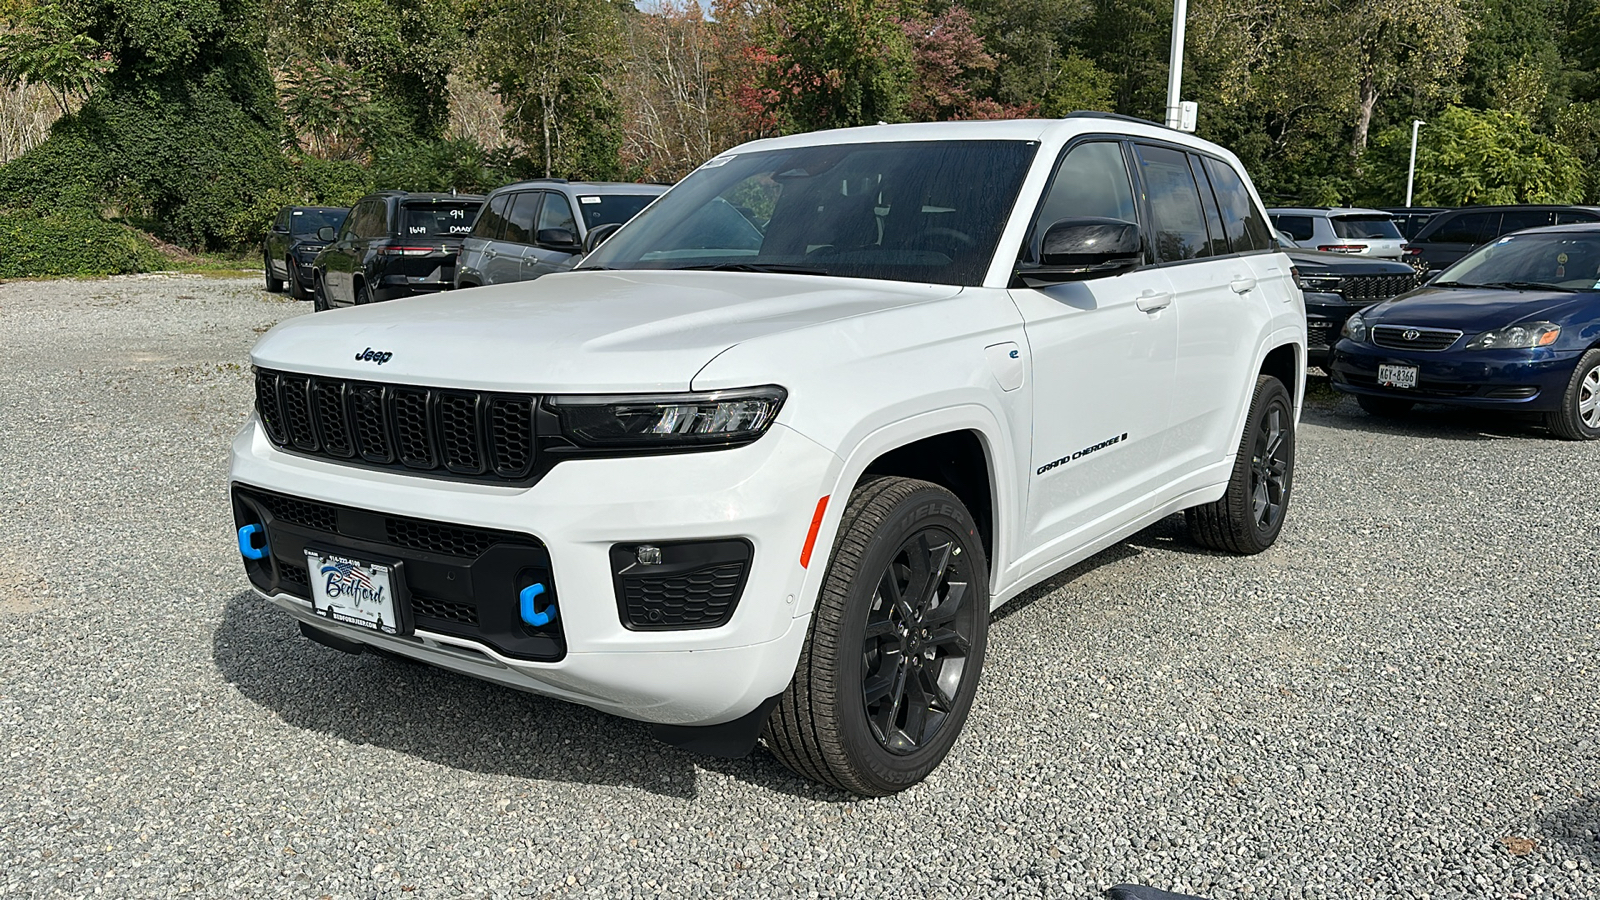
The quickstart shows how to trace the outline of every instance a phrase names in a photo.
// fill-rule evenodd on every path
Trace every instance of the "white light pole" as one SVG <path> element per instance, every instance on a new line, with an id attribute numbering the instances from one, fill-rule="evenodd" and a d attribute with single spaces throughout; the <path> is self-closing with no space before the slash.
<path id="1" fill-rule="evenodd" d="M 1411 207 L 1413 199 L 1413 190 L 1416 160 L 1416 154 L 1419 128 L 1427 123 L 1421 120 L 1413 120 L 1410 154 L 1405 202 L 1405 207 Z"/>
<path id="2" fill-rule="evenodd" d="M 1169 78 L 1166 107 L 1166 127 L 1180 130 L 1182 123 L 1181 88 L 1187 5 L 1187 0 L 1174 0 L 1174 11 L 1169 70 Z"/>

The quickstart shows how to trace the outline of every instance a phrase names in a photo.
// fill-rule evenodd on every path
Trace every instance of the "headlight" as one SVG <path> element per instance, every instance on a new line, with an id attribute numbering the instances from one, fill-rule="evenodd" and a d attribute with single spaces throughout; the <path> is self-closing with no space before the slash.
<path id="1" fill-rule="evenodd" d="M 1306 292 L 1331 293 L 1338 293 L 1342 280 L 1341 276 L 1333 275 L 1301 275 L 1302 290 Z"/>
<path id="2" fill-rule="evenodd" d="M 564 436 L 586 448 L 660 448 L 739 445 L 755 441 L 770 427 L 787 395 L 784 389 L 775 385 L 756 388 L 710 392 L 617 396 L 558 395 L 548 399 L 561 421 Z"/>
<path id="3" fill-rule="evenodd" d="M 1552 345 L 1559 338 L 1560 326 L 1549 322 L 1535 322 L 1518 324 L 1482 333 L 1468 343 L 1466 349 L 1471 350 L 1500 349 L 1525 349 Z"/>
<path id="4" fill-rule="evenodd" d="M 1359 312 L 1346 319 L 1341 331 L 1342 336 L 1355 342 L 1364 342 L 1367 338 L 1367 325 Z"/>

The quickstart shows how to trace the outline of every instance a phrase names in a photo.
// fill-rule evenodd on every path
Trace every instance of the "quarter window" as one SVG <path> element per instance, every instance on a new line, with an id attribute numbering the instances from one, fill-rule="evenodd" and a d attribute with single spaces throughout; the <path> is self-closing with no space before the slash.
<path id="1" fill-rule="evenodd" d="M 1498 235 L 1530 228 L 1541 227 L 1554 224 L 1555 217 L 1553 211 L 1545 210 L 1517 210 L 1504 212 L 1497 233 L 1487 237 L 1493 237 Z"/>
<path id="2" fill-rule="evenodd" d="M 1204 161 L 1206 171 L 1213 186 L 1232 250 L 1236 253 L 1267 250 L 1271 247 L 1270 230 L 1264 217 L 1240 175 L 1229 164 L 1208 156 Z M 1295 241 L 1312 240 L 1314 223 L 1305 218 L 1303 235 L 1280 225 Z"/>
<path id="3" fill-rule="evenodd" d="M 1308 216 L 1279 215 L 1273 217 L 1273 222 L 1277 228 L 1297 242 L 1313 240 L 1315 235 L 1315 224 L 1312 218 Z"/>
<path id="4" fill-rule="evenodd" d="M 500 238 L 504 227 L 507 209 L 514 194 L 504 193 L 492 198 L 473 226 L 472 233 L 474 237 L 490 240 L 496 240 Z"/>
<path id="5" fill-rule="evenodd" d="M 1197 258 L 1204 252 L 1208 238 L 1198 191 L 1185 154 L 1168 148 L 1136 145 L 1145 187 L 1153 219 L 1154 245 L 1158 262 L 1172 262 Z"/>

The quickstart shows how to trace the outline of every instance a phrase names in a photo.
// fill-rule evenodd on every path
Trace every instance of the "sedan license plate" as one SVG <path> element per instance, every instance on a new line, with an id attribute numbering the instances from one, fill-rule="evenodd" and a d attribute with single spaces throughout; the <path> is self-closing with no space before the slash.
<path id="1" fill-rule="evenodd" d="M 1378 365 L 1377 381 L 1380 386 L 1398 388 L 1416 388 L 1419 368 L 1414 366 L 1385 365 Z"/>
<path id="2" fill-rule="evenodd" d="M 387 634 L 397 634 L 399 629 L 395 598 L 394 569 L 390 566 L 333 555 L 326 555 L 307 549 L 305 553 L 311 578 L 313 610 L 318 614 L 343 624 L 370 629 Z"/>

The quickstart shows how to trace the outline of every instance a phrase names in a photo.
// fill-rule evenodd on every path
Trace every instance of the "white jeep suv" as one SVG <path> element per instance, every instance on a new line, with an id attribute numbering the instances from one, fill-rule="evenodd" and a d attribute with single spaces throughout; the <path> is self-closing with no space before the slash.
<path id="1" fill-rule="evenodd" d="M 1198 543 L 1247 554 L 1268 548 L 1280 532 L 1290 495 L 1305 355 L 1303 302 L 1237 158 L 1213 144 L 1133 119 L 1078 113 L 1061 120 L 877 126 L 756 141 L 714 157 L 589 255 L 577 270 L 525 283 L 335 311 L 282 323 L 255 346 L 257 410 L 233 442 L 231 480 L 240 551 L 254 589 L 298 619 L 305 636 L 350 652 L 370 647 L 654 724 L 658 739 L 702 752 L 743 756 L 759 741 L 795 772 L 866 796 L 894 792 L 924 778 L 956 741 L 978 686 L 991 610 L 1068 566 L 1181 509 Z"/>

